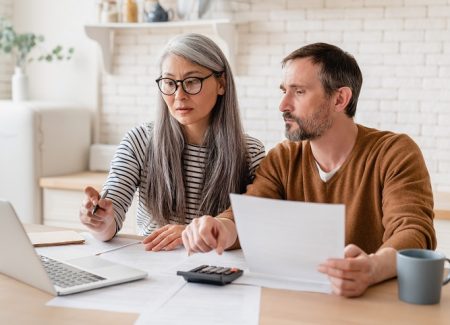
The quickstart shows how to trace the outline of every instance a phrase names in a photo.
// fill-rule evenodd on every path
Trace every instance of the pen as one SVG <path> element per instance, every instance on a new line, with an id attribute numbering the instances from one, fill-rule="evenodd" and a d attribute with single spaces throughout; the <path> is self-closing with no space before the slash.
<path id="1" fill-rule="evenodd" d="M 101 196 L 99 200 L 104 199 L 105 199 L 107 195 L 109 190 L 107 189 L 106 189 Z M 92 211 L 92 214 L 95 214 L 97 211 L 99 207 L 98 202 L 94 207 Z"/>
<path id="2" fill-rule="evenodd" d="M 126 247 L 133 245 L 140 244 L 143 242 L 141 241 L 137 241 L 139 242 L 134 242 L 126 244 L 121 246 L 106 250 L 96 253 L 94 254 L 97 256 L 106 253 L 118 250 L 123 248 Z"/>

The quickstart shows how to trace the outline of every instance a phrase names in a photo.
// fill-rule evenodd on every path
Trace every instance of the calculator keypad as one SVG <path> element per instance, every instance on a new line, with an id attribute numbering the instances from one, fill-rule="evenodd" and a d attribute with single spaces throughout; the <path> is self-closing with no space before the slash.
<path id="1" fill-rule="evenodd" d="M 227 284 L 231 282 L 243 274 L 243 271 L 237 268 L 233 267 L 225 267 L 205 265 L 202 265 L 187 272 L 182 271 L 178 271 L 176 275 L 180 275 L 184 277 L 186 281 L 191 282 L 207 283 L 209 284 L 222 285 Z"/>

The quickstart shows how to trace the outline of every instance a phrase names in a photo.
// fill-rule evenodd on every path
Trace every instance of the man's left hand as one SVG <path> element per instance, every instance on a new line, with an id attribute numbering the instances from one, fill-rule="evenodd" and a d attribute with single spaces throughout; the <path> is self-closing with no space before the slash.
<path id="1" fill-rule="evenodd" d="M 356 245 L 351 244 L 345 247 L 343 259 L 330 258 L 319 266 L 318 271 L 327 275 L 332 285 L 332 289 L 335 294 L 347 297 L 356 297 L 362 295 L 370 285 L 374 284 L 374 275 L 376 267 L 374 260 Z"/>
<path id="2" fill-rule="evenodd" d="M 184 225 L 165 225 L 155 231 L 143 240 L 145 250 L 150 251 L 160 251 L 162 250 L 167 251 L 175 249 L 183 244 L 182 240 L 181 235 L 186 226 Z"/>

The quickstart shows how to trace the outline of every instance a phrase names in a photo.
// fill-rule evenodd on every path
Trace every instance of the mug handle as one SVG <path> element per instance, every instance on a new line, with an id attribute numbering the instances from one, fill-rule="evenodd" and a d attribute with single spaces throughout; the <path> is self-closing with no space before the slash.
<path id="1" fill-rule="evenodd" d="M 446 279 L 444 280 L 443 285 L 445 285 L 449 283 L 450 281 L 450 272 L 449 270 L 449 274 L 448 274 Z M 450 259 L 446 258 L 445 260 L 450 263 Z"/>

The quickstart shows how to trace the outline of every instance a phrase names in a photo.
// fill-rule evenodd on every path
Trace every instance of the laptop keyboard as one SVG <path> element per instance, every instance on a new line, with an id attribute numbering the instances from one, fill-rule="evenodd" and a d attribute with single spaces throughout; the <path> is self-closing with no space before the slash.
<path id="1" fill-rule="evenodd" d="M 88 283 L 96 282 L 101 280 L 105 280 L 105 278 L 99 276 L 79 269 L 63 263 L 45 256 L 40 256 L 43 265 L 50 278 L 54 284 L 60 287 L 65 288 Z"/>

